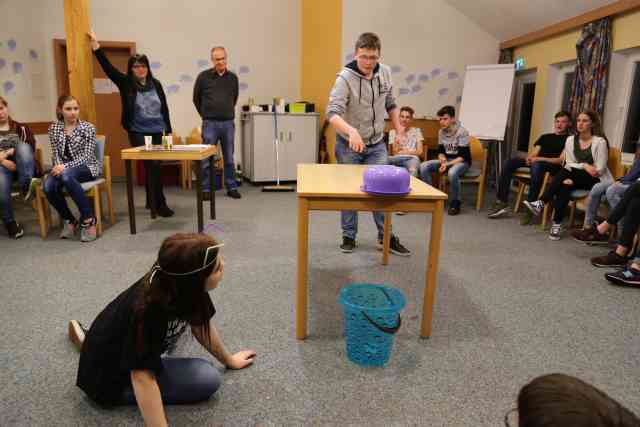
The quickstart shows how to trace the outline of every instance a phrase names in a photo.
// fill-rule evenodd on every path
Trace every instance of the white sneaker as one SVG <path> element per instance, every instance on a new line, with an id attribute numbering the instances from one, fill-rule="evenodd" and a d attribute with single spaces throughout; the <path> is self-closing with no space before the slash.
<path id="1" fill-rule="evenodd" d="M 549 239 L 552 240 L 556 241 L 561 239 L 561 235 L 563 231 L 563 229 L 562 224 L 554 223 L 551 226 L 549 235 Z"/>
<path id="2" fill-rule="evenodd" d="M 544 209 L 544 204 L 545 203 L 540 200 L 538 200 L 531 202 L 525 200 L 524 203 L 526 207 L 530 210 L 533 215 L 538 216 L 541 214 Z"/>

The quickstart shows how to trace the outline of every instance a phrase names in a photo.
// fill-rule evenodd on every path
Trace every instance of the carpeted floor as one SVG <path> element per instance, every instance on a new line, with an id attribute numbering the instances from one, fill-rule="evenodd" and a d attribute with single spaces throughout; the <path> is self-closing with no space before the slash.
<path id="1" fill-rule="evenodd" d="M 380 266 L 371 214 L 360 213 L 359 248 L 349 256 L 339 252 L 339 214 L 313 212 L 310 223 L 310 337 L 302 343 L 294 338 L 294 293 L 296 269 L 296 194 L 261 193 L 258 188 L 242 186 L 243 199 L 235 201 L 218 192 L 218 218 L 209 229 L 225 242 L 225 280 L 211 295 L 219 313 L 213 319 L 230 351 L 252 348 L 259 352 L 255 365 L 243 371 L 225 372 L 223 387 L 210 401 L 197 405 L 166 407 L 170 425 L 365 425 L 500 426 L 505 412 L 513 407 L 519 388 L 535 376 L 555 372 L 573 374 L 600 387 L 635 412 L 640 414 L 640 346 L 639 325 L 640 290 L 611 287 L 587 259 L 607 250 L 580 245 L 569 238 L 554 243 L 535 227 L 520 227 L 516 219 L 490 220 L 472 210 L 472 187 L 468 188 L 461 216 L 445 218 L 433 334 L 428 340 L 418 338 L 428 220 L 420 215 L 394 216 L 394 229 L 413 254 L 410 258 L 392 257 L 390 266 Z M 27 206 L 17 206 L 17 217 L 24 222 L 27 236 L 15 242 L 0 233 L 1 321 L 0 426 L 142 425 L 141 417 L 135 407 L 104 410 L 92 404 L 75 385 L 78 354 L 67 339 L 67 321 L 73 317 L 87 323 L 115 296 L 145 273 L 152 263 L 162 239 L 173 232 L 195 230 L 195 204 L 193 194 L 174 188 L 167 189 L 168 200 L 177 213 L 174 218 L 151 221 L 141 204 L 143 193 L 137 189 L 138 235 L 130 236 L 123 185 L 114 188 L 119 222 L 94 243 L 57 240 L 55 229 L 45 242 L 38 237 L 34 213 Z M 385 368 L 364 369 L 347 360 L 337 293 L 343 285 L 360 281 L 387 283 L 402 290 L 408 301 L 390 362 Z M 182 340 L 177 354 L 205 355 L 189 335 Z"/>

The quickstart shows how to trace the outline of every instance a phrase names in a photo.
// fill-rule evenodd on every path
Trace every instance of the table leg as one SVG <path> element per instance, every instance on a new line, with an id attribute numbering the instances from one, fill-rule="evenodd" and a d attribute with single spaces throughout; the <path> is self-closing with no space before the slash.
<path id="1" fill-rule="evenodd" d="M 200 161 L 194 161 L 195 165 L 196 179 L 196 189 L 197 209 L 197 213 L 198 233 L 202 232 L 204 227 L 203 224 L 203 195 L 202 162 Z"/>
<path id="2" fill-rule="evenodd" d="M 383 248 L 382 265 L 388 265 L 389 259 L 390 238 L 391 232 L 390 234 L 391 222 L 391 212 L 384 212 L 384 227 L 383 244 Z"/>
<path id="3" fill-rule="evenodd" d="M 214 161 L 213 156 L 210 156 L 207 161 L 209 162 L 209 168 L 210 174 L 209 172 L 210 204 L 210 219 L 216 219 L 215 198 L 216 191 L 215 188 L 215 176 Z"/>
<path id="4" fill-rule="evenodd" d="M 427 339 L 431 334 L 431 326 L 433 314 L 433 308 L 437 284 L 438 268 L 443 219 L 444 205 L 444 200 L 438 200 L 432 215 L 429 245 L 429 252 L 427 260 L 426 279 L 423 301 L 423 309 L 420 336 Z"/>
<path id="5" fill-rule="evenodd" d="M 148 161 L 144 163 L 145 169 L 145 179 L 147 183 L 148 193 L 148 197 L 150 208 L 150 214 L 152 219 L 156 219 L 157 215 L 156 184 L 153 178 L 154 175 L 152 169 L 155 168 L 151 165 L 153 161 Z M 160 167 L 159 164 L 158 162 L 158 167 Z"/>
<path id="6" fill-rule="evenodd" d="M 297 256 L 298 260 L 297 273 L 296 335 L 297 339 L 302 340 L 306 338 L 307 332 L 307 302 L 308 292 L 307 285 L 308 263 L 308 249 L 309 203 L 307 199 L 303 198 L 298 198 L 298 252 Z"/>
<path id="7" fill-rule="evenodd" d="M 134 201 L 132 169 L 132 160 L 125 160 L 126 176 L 127 196 L 129 217 L 130 227 L 130 234 L 136 234 L 136 227 L 135 210 Z"/>

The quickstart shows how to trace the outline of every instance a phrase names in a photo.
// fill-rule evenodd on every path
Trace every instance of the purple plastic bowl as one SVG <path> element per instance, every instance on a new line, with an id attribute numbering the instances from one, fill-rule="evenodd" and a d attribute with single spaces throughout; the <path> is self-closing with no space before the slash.
<path id="1" fill-rule="evenodd" d="M 406 169 L 390 165 L 374 165 L 366 168 L 363 177 L 363 183 L 361 187 L 362 191 L 370 194 L 379 195 L 403 195 L 407 194 L 411 191 L 410 184 L 410 175 Z"/>

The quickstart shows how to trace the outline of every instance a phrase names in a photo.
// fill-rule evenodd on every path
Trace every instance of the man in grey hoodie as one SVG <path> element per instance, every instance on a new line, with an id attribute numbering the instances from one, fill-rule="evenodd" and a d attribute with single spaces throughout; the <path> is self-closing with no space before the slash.
<path id="1" fill-rule="evenodd" d="M 326 112 L 327 119 L 337 130 L 335 153 L 339 164 L 367 164 L 371 165 L 388 164 L 388 156 L 383 137 L 385 112 L 387 112 L 399 136 L 404 135 L 404 130 L 399 122 L 399 113 L 392 91 L 391 73 L 389 67 L 379 63 L 381 44 L 379 37 L 372 33 L 362 33 L 355 44 L 355 60 L 345 66 L 338 76 L 331 92 Z M 340 247 L 343 253 L 351 253 L 356 245 L 357 223 L 357 211 L 341 211 L 341 224 L 343 235 L 343 241 Z M 404 247 L 396 236 L 392 234 L 390 248 L 391 253 L 403 256 L 410 256 L 410 251 Z M 382 246 L 384 218 L 383 212 L 372 212 L 378 231 L 378 244 Z"/>

